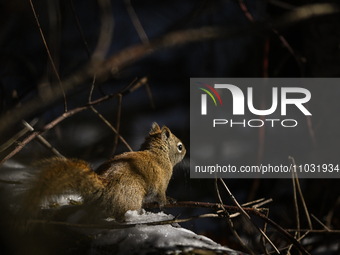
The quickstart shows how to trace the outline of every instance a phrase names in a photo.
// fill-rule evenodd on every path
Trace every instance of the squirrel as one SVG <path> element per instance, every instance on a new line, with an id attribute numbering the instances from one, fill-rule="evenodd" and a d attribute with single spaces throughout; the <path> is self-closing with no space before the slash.
<path id="1" fill-rule="evenodd" d="M 153 123 L 150 131 L 139 151 L 122 153 L 104 163 L 94 172 L 87 161 L 76 159 L 69 159 L 56 157 L 40 161 L 36 165 L 38 172 L 35 179 L 32 180 L 23 200 L 22 207 L 27 214 L 32 215 L 38 212 L 39 206 L 44 200 L 71 190 L 80 193 L 84 200 L 84 205 L 88 206 L 97 213 L 106 217 L 113 216 L 117 222 L 124 222 L 125 218 L 125 213 L 129 210 L 141 210 L 143 202 L 157 202 L 161 208 L 167 203 L 166 190 L 172 174 L 174 166 L 184 158 L 186 150 L 182 142 L 176 136 L 172 134 L 169 128 L 163 125 L 162 130 L 157 123 Z"/>

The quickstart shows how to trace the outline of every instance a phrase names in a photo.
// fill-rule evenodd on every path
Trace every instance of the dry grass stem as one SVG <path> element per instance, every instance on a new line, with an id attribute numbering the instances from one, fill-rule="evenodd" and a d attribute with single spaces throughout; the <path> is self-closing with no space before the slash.
<path id="1" fill-rule="evenodd" d="M 296 186 L 299 193 L 300 198 L 303 206 L 308 223 L 309 227 L 311 230 L 313 229 L 311 221 L 309 212 L 301 189 L 300 184 L 298 177 L 297 172 L 295 172 L 295 176 Z M 297 168 L 297 164 L 296 166 L 295 159 L 293 157 L 289 157 L 289 158 L 294 166 L 296 171 Z"/>
<path id="2" fill-rule="evenodd" d="M 300 229 L 300 223 L 299 210 L 297 198 L 296 185 L 296 181 L 297 176 L 294 175 L 294 173 L 293 169 L 291 169 L 292 177 L 293 191 L 294 205 L 296 216 L 296 221 L 297 229 Z M 294 236 L 296 238 L 301 238 L 299 233 L 301 232 L 297 231 Z M 290 159 L 293 161 L 293 165 L 296 170 L 296 167 L 295 162 L 293 158 Z M 291 244 L 290 249 L 292 246 Z M 289 248 L 288 252 L 290 250 Z"/>
<path id="3" fill-rule="evenodd" d="M 237 201 L 236 199 L 230 191 L 229 189 L 223 180 L 223 179 L 220 178 L 220 180 L 224 186 L 228 193 L 230 197 L 236 205 L 240 210 L 240 211 L 245 217 L 245 218 L 249 220 L 253 225 L 261 234 L 273 248 L 279 255 L 280 253 L 279 251 L 276 247 L 272 242 L 262 230 L 262 229 L 257 226 L 251 218 L 240 205 Z"/>

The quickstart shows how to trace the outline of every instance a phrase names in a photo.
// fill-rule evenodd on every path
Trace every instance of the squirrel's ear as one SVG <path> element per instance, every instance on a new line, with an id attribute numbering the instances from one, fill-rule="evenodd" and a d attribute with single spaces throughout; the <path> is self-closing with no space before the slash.
<path id="1" fill-rule="evenodd" d="M 152 125 L 152 127 L 149 133 L 150 135 L 160 131 L 160 127 L 159 126 L 155 121 Z"/>
<path id="2" fill-rule="evenodd" d="M 164 126 L 161 131 L 161 136 L 163 141 L 165 141 L 170 137 L 171 133 L 170 129 L 165 126 Z"/>

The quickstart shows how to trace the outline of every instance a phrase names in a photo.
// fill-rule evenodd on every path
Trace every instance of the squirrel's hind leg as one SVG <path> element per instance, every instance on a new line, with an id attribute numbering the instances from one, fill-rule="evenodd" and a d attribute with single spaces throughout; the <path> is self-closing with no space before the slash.
<path id="1" fill-rule="evenodd" d="M 130 186 L 123 185 L 119 185 L 117 186 L 122 186 L 117 190 L 121 190 L 115 194 L 115 197 L 112 202 L 113 202 L 112 207 L 113 205 L 113 216 L 117 222 L 123 222 L 126 220 L 125 215 L 126 211 L 132 210 L 130 211 L 136 210 L 141 213 L 141 209 L 145 191 L 140 187 L 132 185 Z"/>

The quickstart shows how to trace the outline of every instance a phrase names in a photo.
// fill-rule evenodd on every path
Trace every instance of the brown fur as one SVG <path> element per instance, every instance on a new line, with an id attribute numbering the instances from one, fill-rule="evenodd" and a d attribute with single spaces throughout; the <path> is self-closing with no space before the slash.
<path id="1" fill-rule="evenodd" d="M 127 210 L 140 210 L 144 201 L 150 202 L 157 201 L 161 207 L 167 202 L 166 197 L 166 190 L 171 177 L 174 166 L 183 159 L 186 151 L 180 140 L 175 136 L 171 132 L 167 127 L 160 128 L 158 124 L 154 123 L 150 132 L 142 146 L 140 151 L 123 153 L 106 162 L 99 167 L 95 174 L 87 162 L 76 159 L 66 159 L 54 158 L 41 161 L 36 165 L 40 170 L 36 180 L 32 181 L 31 186 L 27 193 L 23 207 L 30 212 L 34 212 L 45 198 L 60 194 L 68 190 L 73 190 L 79 192 L 84 198 L 85 204 L 106 216 L 112 216 L 118 221 L 124 221 L 124 215 Z M 180 151 L 178 148 L 179 143 L 182 148 Z"/>

